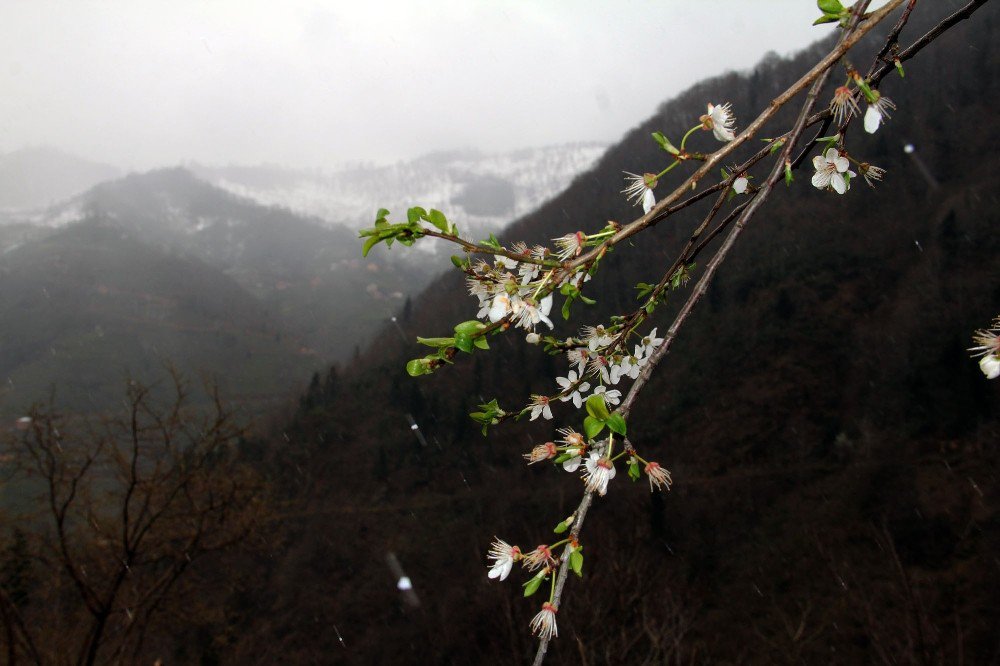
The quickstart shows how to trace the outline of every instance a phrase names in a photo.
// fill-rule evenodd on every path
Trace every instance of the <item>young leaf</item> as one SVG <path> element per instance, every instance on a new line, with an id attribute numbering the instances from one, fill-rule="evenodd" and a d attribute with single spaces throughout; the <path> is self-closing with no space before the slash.
<path id="1" fill-rule="evenodd" d="M 432 371 L 429 366 L 429 365 L 425 359 L 413 359 L 406 364 L 406 369 L 408 374 L 413 377 L 417 377 L 426 374 L 430 374 Z"/>
<path id="2" fill-rule="evenodd" d="M 489 344 L 485 337 L 479 337 L 474 339 L 474 346 L 479 349 L 485 350 L 489 350 Z"/>
<path id="3" fill-rule="evenodd" d="M 486 325 L 476 320 L 471 320 L 460 323 L 454 327 L 454 332 L 470 335 L 478 332 L 483 329 Z"/>
<path id="4" fill-rule="evenodd" d="M 436 209 L 431 209 L 428 214 L 426 219 L 443 233 L 449 233 L 449 224 L 444 214 L 440 211 Z"/>
<path id="5" fill-rule="evenodd" d="M 817 5 L 820 10 L 826 14 L 839 14 L 845 9 L 839 0 L 817 0 Z"/>
<path id="6" fill-rule="evenodd" d="M 409 223 L 412 224 L 417 222 L 421 219 L 427 215 L 426 211 L 421 207 L 410 207 L 407 212 L 407 218 Z"/>
<path id="7" fill-rule="evenodd" d="M 622 436 L 626 435 L 627 427 L 625 419 L 618 413 L 611 414 L 607 420 L 607 424 L 610 430 Z"/>
<path id="8" fill-rule="evenodd" d="M 565 521 L 561 521 L 554 529 L 554 533 L 559 534 L 566 532 L 568 530 L 568 526 Z"/>
<path id="9" fill-rule="evenodd" d="M 628 476 L 634 481 L 632 482 L 638 481 L 641 477 L 638 462 L 633 460 L 633 462 L 629 465 L 628 470 Z"/>
<path id="10" fill-rule="evenodd" d="M 438 348 L 451 346 L 455 343 L 455 338 L 447 337 L 424 338 L 417 336 L 417 342 L 429 346 Z"/>
<path id="11" fill-rule="evenodd" d="M 651 135 L 661 148 L 673 155 L 678 155 L 680 151 L 660 132 L 655 132 Z"/>
<path id="12" fill-rule="evenodd" d="M 587 413 L 592 417 L 603 422 L 607 420 L 610 416 L 604 397 L 600 394 L 594 394 L 587 399 L 586 404 Z"/>
<path id="13" fill-rule="evenodd" d="M 579 550 L 574 550 L 570 555 L 569 563 L 571 568 L 576 575 L 582 577 L 582 570 L 584 557 L 582 552 Z"/>
<path id="14" fill-rule="evenodd" d="M 536 576 L 523 585 L 525 588 L 524 593 L 524 597 L 529 597 L 533 595 L 538 589 L 542 581 L 542 577 Z"/>
<path id="15" fill-rule="evenodd" d="M 455 347 L 464 352 L 468 353 L 472 353 L 473 347 L 473 339 L 467 334 L 461 333 L 457 333 L 455 337 Z"/>
<path id="16" fill-rule="evenodd" d="M 604 421 L 596 419 L 591 416 L 587 416 L 584 420 L 584 430 L 588 439 L 592 439 L 599 435 L 606 425 Z"/>
<path id="17" fill-rule="evenodd" d="M 377 244 L 380 240 L 379 236 L 375 235 L 368 238 L 363 245 L 363 257 L 366 257 L 372 247 Z"/>

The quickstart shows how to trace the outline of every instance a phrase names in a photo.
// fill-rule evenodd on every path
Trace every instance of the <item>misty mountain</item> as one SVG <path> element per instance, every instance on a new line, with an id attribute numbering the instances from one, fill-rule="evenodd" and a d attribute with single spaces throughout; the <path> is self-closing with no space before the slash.
<path id="1" fill-rule="evenodd" d="M 388 166 L 356 166 L 329 173 L 268 167 L 211 167 L 191 164 L 192 172 L 213 184 L 266 205 L 275 205 L 352 229 L 370 226 L 378 206 L 396 213 L 415 205 L 447 211 L 466 235 L 485 237 L 532 210 L 562 190 L 579 174 L 592 166 L 607 147 L 599 143 L 576 143 L 490 154 L 471 150 L 436 153 Z"/>
<path id="2" fill-rule="evenodd" d="M 144 373 L 169 360 L 188 373 L 224 373 L 235 397 L 279 395 L 308 377 L 308 370 L 326 361 L 347 359 L 369 334 L 404 306 L 405 298 L 427 283 L 431 272 L 417 264 L 358 257 L 356 235 L 340 227 L 328 227 L 281 209 L 261 206 L 205 183 L 184 169 L 165 169 L 103 183 L 70 200 L 50 208 L 32 225 L 1 226 L 8 251 L 0 257 L 6 312 L 0 366 L 9 387 L 5 402 L 10 410 L 44 396 L 50 383 L 72 397 L 78 410 L 118 394 L 124 372 Z"/>
<path id="3" fill-rule="evenodd" d="M 119 399 L 125 378 L 163 377 L 165 365 L 172 364 L 195 380 L 202 373 L 220 378 L 222 389 L 234 399 L 270 402 L 300 381 L 316 361 L 270 313 L 264 304 L 227 275 L 197 259 L 179 256 L 139 240 L 133 232 L 90 218 L 9 252 L 0 262 L 0 393 L 0 411 L 7 415 L 17 414 L 31 400 L 47 399 L 52 388 L 58 405 L 73 412 L 101 410 Z"/>
<path id="4" fill-rule="evenodd" d="M 89 160 L 49 147 L 32 147 L 0 155 L 0 209 L 29 209 L 42 208 L 76 195 L 99 183 L 119 176 L 120 172 L 117 168 Z"/>
<path id="5" fill-rule="evenodd" d="M 995 6 L 980 11 L 906 65 L 906 78 L 889 77 L 880 89 L 899 105 L 890 123 L 872 137 L 853 124 L 848 139 L 853 155 L 888 169 L 886 179 L 872 192 L 859 179 L 843 197 L 811 187 L 809 167 L 774 195 L 753 221 L 640 399 L 628 427 L 635 445 L 673 470 L 675 485 L 669 495 L 654 494 L 619 473 L 608 496 L 595 501 L 582 537 L 587 559 L 582 580 L 571 578 L 548 659 L 554 663 L 871 663 L 879 654 L 906 663 L 985 663 L 996 657 L 1000 506 L 997 488 L 1000 395 L 965 352 L 974 329 L 988 324 L 1000 302 L 998 161 L 992 147 L 1000 132 L 994 109 L 1000 100 L 1000 17 Z M 310 510 L 289 528 L 285 559 L 263 565 L 233 618 L 258 617 L 255 626 L 226 647 L 243 656 L 277 644 L 288 663 L 313 663 L 335 653 L 349 663 L 523 663 L 534 651 L 527 627 L 539 603 L 523 601 L 518 583 L 487 580 L 484 552 L 495 535 L 526 548 L 553 541 L 552 526 L 576 507 L 581 481 L 554 466 L 526 466 L 520 455 L 581 417 L 557 404 L 555 421 L 507 424 L 483 438 L 466 414 L 495 395 L 505 408 L 519 408 L 531 393 L 550 393 L 567 365 L 509 333 L 429 377 L 409 378 L 403 363 L 426 352 L 388 327 L 334 385 L 312 384 L 296 417 L 273 442 L 267 468 Z M 826 53 L 828 45 L 818 45 L 791 59 L 769 58 L 749 71 L 706 80 L 668 101 L 559 196 L 506 230 L 505 241 L 543 242 L 556 233 L 637 216 L 620 193 L 622 170 L 641 172 L 664 162 L 650 132 L 680 136 L 711 102 L 730 101 L 744 122 Z M 598 302 L 555 330 L 560 336 L 634 306 L 632 285 L 657 279 L 705 212 L 708 203 L 686 210 L 609 255 L 586 292 Z M 435 281 L 401 322 L 407 337 L 441 335 L 476 312 L 457 270 Z M 403 564 L 422 605 L 417 611 L 405 607 L 382 559 L 390 552 Z M 922 12 L 903 32 L 905 44 L 930 26 Z M 761 131 L 772 137 L 792 119 L 788 110 Z M 666 326 L 679 302 L 658 311 L 655 325 Z M 300 619 L 311 617 L 338 632 L 318 631 Z M 939 182 L 929 183 L 915 155 Z"/>

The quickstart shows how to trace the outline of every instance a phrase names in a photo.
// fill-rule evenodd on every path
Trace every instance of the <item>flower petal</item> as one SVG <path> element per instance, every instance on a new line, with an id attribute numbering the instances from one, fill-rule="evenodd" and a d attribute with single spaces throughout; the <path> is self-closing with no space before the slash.
<path id="1" fill-rule="evenodd" d="M 847 191 L 847 187 L 846 182 L 843 176 L 838 173 L 834 173 L 830 179 L 830 183 L 835 191 L 839 194 L 843 194 Z"/>
<path id="2" fill-rule="evenodd" d="M 832 173 L 824 171 L 817 171 L 813 176 L 811 180 L 812 185 L 820 189 L 825 189 L 830 183 Z"/>
<path id="3" fill-rule="evenodd" d="M 866 132 L 872 134 L 876 132 L 881 122 L 881 114 L 877 108 L 873 105 L 869 105 L 864 116 L 864 128 Z"/>
<path id="4" fill-rule="evenodd" d="M 642 203 L 644 214 L 648 214 L 655 204 L 656 201 L 654 193 L 652 189 L 646 188 L 646 189 L 643 195 Z"/>

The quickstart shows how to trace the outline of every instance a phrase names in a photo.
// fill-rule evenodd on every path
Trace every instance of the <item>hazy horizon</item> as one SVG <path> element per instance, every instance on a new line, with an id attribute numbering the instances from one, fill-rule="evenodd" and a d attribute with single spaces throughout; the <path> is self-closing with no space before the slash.
<path id="1" fill-rule="evenodd" d="M 107 2 L 99 4 L 19 3 L 7 8 L 0 30 L 7 67 L 0 74 L 6 94 L 0 102 L 0 153 L 32 146 L 48 146 L 128 171 L 195 162 L 216 165 L 259 165 L 330 169 L 353 163 L 388 164 L 439 151 L 471 149 L 489 153 L 574 142 L 612 142 L 654 112 L 659 104 L 707 76 L 752 67 L 767 51 L 788 55 L 829 34 L 829 26 L 809 27 L 818 12 L 812 0 L 768 0 L 752 10 L 735 0 L 699 4 L 635 2 L 613 7 L 598 3 L 466 3 L 450 0 L 426 7 L 387 1 L 362 6 L 300 2 L 275 6 L 262 3 Z M 737 109 L 739 121 L 758 111 Z"/>

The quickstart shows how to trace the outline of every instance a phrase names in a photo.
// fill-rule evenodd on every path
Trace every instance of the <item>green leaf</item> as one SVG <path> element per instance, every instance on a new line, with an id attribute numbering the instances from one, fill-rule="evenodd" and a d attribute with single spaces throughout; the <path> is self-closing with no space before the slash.
<path id="1" fill-rule="evenodd" d="M 570 453 L 564 452 L 555 458 L 554 463 L 560 464 L 568 460 L 573 457 Z"/>
<path id="2" fill-rule="evenodd" d="M 790 163 L 786 162 L 785 169 L 785 183 L 787 187 L 792 183 L 794 179 Z"/>
<path id="3" fill-rule="evenodd" d="M 474 339 L 474 343 L 473 343 L 475 347 L 483 350 L 487 350 L 490 348 L 488 342 L 485 337 L 479 337 Z"/>
<path id="4" fill-rule="evenodd" d="M 363 257 L 366 257 L 369 252 L 381 239 L 377 236 L 372 236 L 367 239 L 363 245 Z"/>
<path id="5" fill-rule="evenodd" d="M 487 326 L 478 320 L 469 320 L 459 324 L 454 327 L 454 332 L 469 335 L 477 333 Z"/>
<path id="6" fill-rule="evenodd" d="M 660 132 L 653 132 L 652 136 L 656 142 L 660 145 L 661 148 L 673 155 L 678 155 L 680 151 Z"/>
<path id="7" fill-rule="evenodd" d="M 582 570 L 584 558 L 583 553 L 579 550 L 574 550 L 570 555 L 569 562 L 571 568 L 575 574 L 582 577 Z"/>
<path id="8" fill-rule="evenodd" d="M 633 462 L 629 464 L 628 471 L 628 475 L 634 482 L 640 480 L 641 476 L 639 469 L 638 461 L 633 460 Z"/>
<path id="9" fill-rule="evenodd" d="M 456 255 L 451 255 L 450 260 L 457 268 L 461 269 L 465 269 L 465 261 L 461 258 Z"/>
<path id="10" fill-rule="evenodd" d="M 468 334 L 458 333 L 455 337 L 455 347 L 464 352 L 468 353 L 472 353 L 473 347 L 473 340 Z"/>
<path id="11" fill-rule="evenodd" d="M 587 413 L 592 417 L 603 422 L 607 420 L 610 416 L 604 397 L 600 394 L 594 394 L 587 399 L 586 404 Z"/>
<path id="12" fill-rule="evenodd" d="M 456 338 L 448 337 L 423 338 L 418 336 L 417 341 L 418 343 L 437 348 L 453 346 Z"/>
<path id="13" fill-rule="evenodd" d="M 840 16 L 832 15 L 825 15 L 813 21 L 812 25 L 818 25 L 838 21 Z"/>
<path id="14" fill-rule="evenodd" d="M 481 242 L 481 244 L 495 249 L 500 249 L 501 247 L 498 240 L 496 239 L 495 235 L 491 233 L 488 239 Z"/>
<path id="15" fill-rule="evenodd" d="M 381 208 L 377 210 L 376 218 L 376 222 L 380 221 L 384 221 L 390 213 L 389 209 Z"/>
<path id="16" fill-rule="evenodd" d="M 566 532 L 568 530 L 568 526 L 565 521 L 561 521 L 554 529 L 554 533 L 559 534 Z"/>
<path id="17" fill-rule="evenodd" d="M 607 424 L 610 430 L 622 436 L 626 435 L 627 427 L 625 419 L 618 413 L 613 413 L 607 420 Z"/>
<path id="18" fill-rule="evenodd" d="M 536 593 L 542 582 L 543 578 L 540 576 L 536 576 L 524 584 L 525 589 L 524 592 L 524 597 L 529 597 Z"/>
<path id="19" fill-rule="evenodd" d="M 413 359 L 406 364 L 406 368 L 407 372 L 410 376 L 415 377 L 431 373 L 432 371 L 426 359 Z"/>
<path id="20" fill-rule="evenodd" d="M 443 233 L 449 233 L 449 224 L 444 214 L 440 211 L 436 209 L 431 209 L 428 214 L 426 219 Z"/>
<path id="21" fill-rule="evenodd" d="M 426 211 L 421 207 L 410 207 L 407 212 L 407 219 L 410 224 L 417 223 L 427 215 Z"/>
<path id="22" fill-rule="evenodd" d="M 841 3 L 840 0 L 817 0 L 817 7 L 825 14 L 839 14 L 845 9 Z"/>
<path id="23" fill-rule="evenodd" d="M 561 308 L 561 313 L 565 321 L 570 318 L 570 307 L 572 302 L 572 298 L 566 298 Z"/>
<path id="24" fill-rule="evenodd" d="M 584 420 L 584 430 L 588 439 L 592 439 L 599 435 L 606 425 L 604 421 L 595 418 L 591 416 L 587 416 Z"/>

